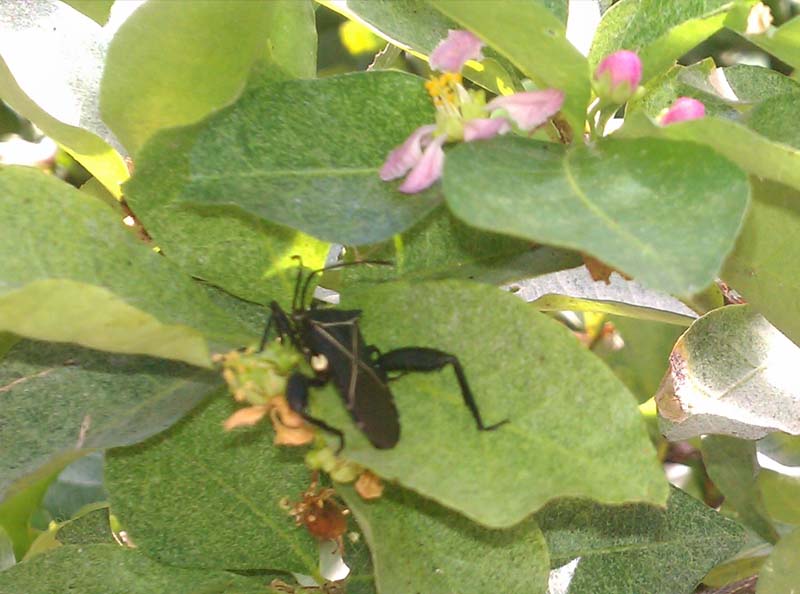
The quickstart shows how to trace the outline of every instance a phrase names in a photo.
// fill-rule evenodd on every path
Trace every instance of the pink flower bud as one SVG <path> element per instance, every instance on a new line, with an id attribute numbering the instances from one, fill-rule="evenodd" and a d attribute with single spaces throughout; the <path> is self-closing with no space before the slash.
<path id="1" fill-rule="evenodd" d="M 687 97 L 679 97 L 664 114 L 661 118 L 660 122 L 662 126 L 688 120 L 698 119 L 704 117 L 705 113 L 705 108 L 703 103 L 695 99 Z"/>
<path id="2" fill-rule="evenodd" d="M 467 60 L 479 60 L 484 59 L 481 50 L 483 44 L 479 38 L 469 31 L 461 30 L 450 30 L 447 38 L 439 43 L 429 57 L 429 62 L 431 69 L 446 72 L 459 72 Z"/>
<path id="3" fill-rule="evenodd" d="M 636 53 L 626 50 L 622 50 L 609 55 L 600 62 L 594 74 L 594 87 L 598 97 L 616 104 L 623 104 L 631 97 L 638 87 L 642 76 L 642 62 Z"/>

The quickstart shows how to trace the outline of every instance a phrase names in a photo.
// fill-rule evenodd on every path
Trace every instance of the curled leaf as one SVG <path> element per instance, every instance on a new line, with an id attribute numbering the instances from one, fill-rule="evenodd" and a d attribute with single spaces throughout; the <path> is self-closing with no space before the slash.
<path id="1" fill-rule="evenodd" d="M 796 379 L 796 370 L 800 364 L 800 349 L 762 316 L 746 305 L 733 305 L 714 310 L 694 323 L 676 343 L 670 356 L 669 369 L 655 397 L 662 420 L 662 429 L 669 440 L 679 440 L 703 434 L 721 434 L 750 439 L 758 439 L 772 431 L 782 431 L 795 435 L 800 434 L 800 387 Z"/>

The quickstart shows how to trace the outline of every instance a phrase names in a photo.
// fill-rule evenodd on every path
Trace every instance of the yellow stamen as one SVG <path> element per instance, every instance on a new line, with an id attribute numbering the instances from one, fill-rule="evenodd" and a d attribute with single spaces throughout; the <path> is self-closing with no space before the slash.
<path id="1" fill-rule="evenodd" d="M 463 79 L 460 73 L 451 73 L 447 72 L 437 77 L 432 77 L 425 83 L 425 87 L 430 96 L 431 96 L 436 107 L 458 106 L 459 101 L 458 88 L 461 84 Z"/>

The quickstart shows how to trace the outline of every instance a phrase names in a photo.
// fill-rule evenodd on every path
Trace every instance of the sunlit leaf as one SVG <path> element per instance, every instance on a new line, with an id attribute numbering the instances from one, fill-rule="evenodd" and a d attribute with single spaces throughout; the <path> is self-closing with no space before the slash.
<path id="1" fill-rule="evenodd" d="M 235 216 L 243 211 L 270 222 L 291 227 L 327 241 L 353 245 L 385 240 L 422 219 L 441 200 L 438 186 L 417 195 L 400 194 L 396 182 L 383 182 L 377 174 L 388 153 L 420 125 L 433 122 L 433 108 L 421 78 L 392 70 L 351 74 L 310 81 L 291 81 L 254 87 L 230 108 L 207 120 L 197 133 L 195 144 L 188 148 L 188 181 L 179 189 L 177 201 L 196 206 L 223 206 L 226 213 Z M 378 102 L 375 97 L 392 97 Z"/>
<path id="2" fill-rule="evenodd" d="M 236 346 L 247 343 L 250 332 L 238 324 L 212 302 L 188 277 L 142 243 L 122 225 L 116 213 L 98 200 L 34 169 L 8 166 L 0 172 L 0 329 L 31 338 L 68 342 L 110 351 L 154 355 L 209 367 L 207 336 L 213 344 Z"/>
<path id="3" fill-rule="evenodd" d="M 231 103 L 243 91 L 249 72 L 257 61 L 267 59 L 274 68 L 313 77 L 316 40 L 309 1 L 253 2 L 244 0 L 221 3 L 206 2 L 188 3 L 157 2 L 144 4 L 124 23 L 109 45 L 101 88 L 100 101 L 103 118 L 131 153 L 135 153 L 154 132 L 163 128 L 190 124 Z"/>
<path id="4" fill-rule="evenodd" d="M 800 433 L 800 388 L 792 371 L 800 364 L 800 349 L 749 306 L 739 305 L 717 309 L 699 319 L 677 342 L 670 357 L 670 369 L 656 397 L 666 436 L 673 441 L 704 434 L 722 434 L 756 440 L 772 431 L 783 431 L 794 434 Z"/>
<path id="5" fill-rule="evenodd" d="M 412 346 L 432 347 L 456 355 L 461 361 L 484 421 L 489 424 L 508 418 L 510 422 L 494 431 L 480 433 L 464 403 L 451 368 L 435 373 L 409 373 L 390 383 L 400 412 L 400 443 L 391 450 L 376 450 L 350 420 L 335 389 L 328 388 L 314 399 L 313 412 L 347 434 L 343 455 L 487 526 L 506 527 L 519 522 L 552 498 L 569 494 L 589 497 L 606 502 L 643 501 L 662 505 L 668 492 L 634 398 L 608 369 L 562 326 L 514 296 L 486 285 L 452 281 L 408 284 L 397 282 L 343 293 L 342 308 L 362 308 L 361 328 L 367 342 L 386 352 L 394 348 Z"/>
<path id="6" fill-rule="evenodd" d="M 509 137 L 490 141 L 461 144 L 447 155 L 443 184 L 447 204 L 460 219 L 475 227 L 553 245 L 581 250 L 624 272 L 648 287 L 680 295 L 695 293 L 713 281 L 733 245 L 749 201 L 749 188 L 743 171 L 708 148 L 692 143 L 651 139 L 627 140 L 606 139 L 593 147 L 583 146 L 564 150 L 562 146 Z"/>
<path id="7" fill-rule="evenodd" d="M 0 37 L 0 97 L 19 114 L 31 121 L 48 136 L 57 142 L 100 181 L 117 198 L 121 196 L 120 184 L 128 178 L 128 170 L 116 148 L 118 144 L 100 117 L 97 96 L 105 57 L 107 30 L 61 2 L 0 3 L 0 28 L 4 33 Z M 97 9 L 106 2 L 97 2 Z"/>

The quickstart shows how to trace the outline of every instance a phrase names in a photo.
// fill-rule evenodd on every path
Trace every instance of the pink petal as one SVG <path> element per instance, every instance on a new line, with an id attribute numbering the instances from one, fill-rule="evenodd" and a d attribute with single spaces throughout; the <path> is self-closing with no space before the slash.
<path id="1" fill-rule="evenodd" d="M 507 120 L 503 118 L 480 118 L 467 121 L 464 125 L 464 141 L 469 142 L 476 140 L 486 139 L 507 133 L 511 128 Z"/>
<path id="2" fill-rule="evenodd" d="M 642 64 L 640 59 L 636 53 L 626 50 L 622 50 L 614 53 L 603 59 L 598 66 L 595 72 L 595 79 L 599 79 L 603 73 L 609 72 L 612 89 L 617 87 L 621 84 L 628 83 L 631 92 L 637 88 L 641 80 L 642 72 Z"/>
<path id="3" fill-rule="evenodd" d="M 429 187 L 439 179 L 442 174 L 445 155 L 442 146 L 446 139 L 446 135 L 440 135 L 433 140 L 423 153 L 422 157 L 410 172 L 398 189 L 404 193 L 411 194 L 419 192 Z"/>
<path id="4" fill-rule="evenodd" d="M 510 95 L 497 97 L 487 104 L 487 109 L 491 111 L 502 108 L 507 111 L 510 118 L 514 120 L 522 130 L 527 131 L 534 129 L 545 122 L 559 111 L 564 101 L 564 93 L 555 89 L 546 89 L 546 90 L 517 93 Z"/>
<path id="5" fill-rule="evenodd" d="M 483 44 L 478 37 L 469 31 L 461 30 L 449 30 L 447 38 L 439 43 L 429 57 L 429 62 L 431 69 L 446 72 L 459 72 L 467 60 L 479 60 L 484 59 L 481 50 Z"/>
<path id="6" fill-rule="evenodd" d="M 428 142 L 433 132 L 436 128 L 436 125 L 426 125 L 418 128 L 408 137 L 404 143 L 390 152 L 379 173 L 382 180 L 387 181 L 399 178 L 406 174 L 422 157 L 422 152 L 423 144 Z"/>
<path id="7" fill-rule="evenodd" d="M 679 97 L 672 105 L 660 120 L 662 126 L 688 120 L 698 119 L 704 117 L 705 113 L 705 108 L 703 103 L 695 99 L 687 97 Z"/>

